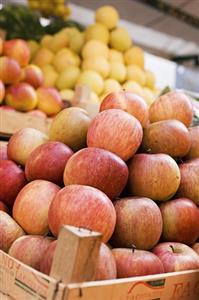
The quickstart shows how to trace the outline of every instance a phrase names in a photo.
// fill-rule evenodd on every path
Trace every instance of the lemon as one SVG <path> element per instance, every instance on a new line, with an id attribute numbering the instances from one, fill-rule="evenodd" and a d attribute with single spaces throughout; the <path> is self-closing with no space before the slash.
<path id="1" fill-rule="evenodd" d="M 108 77 L 108 76 L 110 72 L 110 66 L 107 60 L 103 57 L 92 57 L 94 58 L 89 58 L 83 61 L 82 65 L 82 69 L 85 70 L 93 70 L 97 72 L 104 78 Z"/>
<path id="2" fill-rule="evenodd" d="M 109 32 L 107 28 L 102 24 L 98 23 L 94 24 L 93 24 L 87 27 L 85 34 L 85 37 L 86 41 L 93 40 L 98 40 L 106 44 L 108 44 L 109 40 Z"/>
<path id="3" fill-rule="evenodd" d="M 59 75 L 56 82 L 56 86 L 59 90 L 68 89 L 73 89 L 75 85 L 80 74 L 80 70 L 77 66 L 71 65 L 69 66 L 59 74 Z"/>
<path id="4" fill-rule="evenodd" d="M 128 65 L 134 64 L 140 66 L 143 70 L 144 66 L 144 51 L 139 47 L 133 47 L 131 48 L 125 52 L 124 56 L 125 64 Z"/>
<path id="5" fill-rule="evenodd" d="M 54 66 L 48 65 L 46 65 L 42 67 L 42 70 L 44 78 L 43 86 L 48 87 L 54 87 L 55 85 L 55 83 L 58 77 L 58 74 L 53 67 Z"/>
<path id="6" fill-rule="evenodd" d="M 85 42 L 85 34 L 78 31 L 77 32 L 73 32 L 75 33 L 69 38 L 69 48 L 75 52 L 75 53 L 79 54 L 81 51 Z"/>
<path id="7" fill-rule="evenodd" d="M 146 82 L 146 79 L 144 71 L 138 66 L 136 65 L 128 65 L 127 68 L 127 79 L 130 80 L 138 82 L 141 86 L 144 86 Z"/>
<path id="8" fill-rule="evenodd" d="M 81 85 L 85 85 L 89 87 L 92 90 L 98 95 L 100 95 L 102 92 L 104 87 L 104 83 L 103 79 L 100 74 L 99 75 L 96 71 L 90 70 L 84 70 L 80 75 L 78 80 L 77 83 Z"/>
<path id="9" fill-rule="evenodd" d="M 62 48 L 64 49 L 59 50 L 54 57 L 53 62 L 52 60 L 53 65 L 55 68 L 57 72 L 61 72 L 70 65 L 72 65 L 79 66 L 80 62 L 78 55 L 71 50 L 67 48 Z"/>
<path id="10" fill-rule="evenodd" d="M 121 28 L 119 27 L 110 32 L 110 46 L 115 49 L 121 52 L 124 52 L 130 48 L 132 44 L 132 41 L 130 36 L 128 32 L 123 28 Z"/>
<path id="11" fill-rule="evenodd" d="M 120 62 L 113 62 L 111 63 L 110 64 L 110 72 L 109 77 L 118 81 L 121 83 L 125 81 L 126 77 L 126 68 L 124 64 Z"/>
<path id="12" fill-rule="evenodd" d="M 50 43 L 52 42 L 53 37 L 54 36 L 50 35 L 47 34 L 43 36 L 40 42 L 41 46 L 46 47 L 48 48 Z"/>
<path id="13" fill-rule="evenodd" d="M 154 102 L 156 98 L 152 91 L 148 88 L 143 88 L 143 97 L 145 101 L 148 105 L 150 105 Z"/>
<path id="14" fill-rule="evenodd" d="M 119 19 L 119 15 L 117 11 L 114 7 L 110 6 L 106 5 L 108 6 L 103 6 L 96 10 L 95 18 L 96 22 L 102 23 L 104 25 L 110 30 L 116 27 Z"/>
<path id="15" fill-rule="evenodd" d="M 143 91 L 141 87 L 137 82 L 133 81 L 128 81 L 124 83 L 122 87 L 123 87 L 123 89 L 129 92 L 130 92 L 134 93 L 142 97 L 143 95 Z"/>
<path id="16" fill-rule="evenodd" d="M 49 49 L 56 53 L 58 51 L 63 48 L 67 46 L 69 42 L 68 36 L 64 33 L 62 32 L 58 32 L 60 33 L 55 34 L 50 41 L 48 47 Z"/>
<path id="17" fill-rule="evenodd" d="M 104 58 L 108 59 L 109 54 L 109 50 L 107 46 L 103 42 L 96 40 L 89 40 L 84 46 L 82 50 L 82 56 L 84 59 L 89 58 L 96 56 L 100 57 L 101 56 L 105 57 Z"/>
<path id="18" fill-rule="evenodd" d="M 104 89 L 103 93 L 106 94 L 112 92 L 117 92 L 121 90 L 122 88 L 120 84 L 117 80 L 113 79 L 106 79 L 104 82 Z"/>
<path id="19" fill-rule="evenodd" d="M 73 99 L 75 92 L 74 94 L 74 90 L 70 89 L 64 89 L 60 91 L 60 95 L 63 101 L 64 100 L 71 101 Z"/>
<path id="20" fill-rule="evenodd" d="M 145 77 L 146 79 L 145 86 L 151 89 L 154 89 L 155 85 L 155 78 L 154 74 L 150 71 L 149 70 L 145 70 Z"/>
<path id="21" fill-rule="evenodd" d="M 121 52 L 114 49 L 110 49 L 109 52 L 109 61 L 112 62 L 116 62 L 114 61 L 124 63 L 124 61 L 123 54 Z"/>

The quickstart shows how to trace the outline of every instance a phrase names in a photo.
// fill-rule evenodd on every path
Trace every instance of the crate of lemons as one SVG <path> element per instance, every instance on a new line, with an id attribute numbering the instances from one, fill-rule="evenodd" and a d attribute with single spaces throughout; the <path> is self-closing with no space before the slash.
<path id="1" fill-rule="evenodd" d="M 134 45 L 130 36 L 126 29 L 118 26 L 119 15 L 115 8 L 111 6 L 103 6 L 96 10 L 95 17 L 95 23 L 91 24 L 83 33 L 74 28 L 65 28 L 54 35 L 44 35 L 39 44 L 32 40 L 28 42 L 31 51 L 32 63 L 37 65 L 42 69 L 44 76 L 44 86 L 51 86 L 55 87 L 60 91 L 62 99 L 72 101 L 76 85 L 87 85 L 91 90 L 90 102 L 99 104 L 107 93 L 118 91 L 122 89 L 138 94 L 150 105 L 156 97 L 158 90 L 155 85 L 155 78 L 153 73 L 145 69 L 144 62 L 144 53 L 142 49 Z"/>

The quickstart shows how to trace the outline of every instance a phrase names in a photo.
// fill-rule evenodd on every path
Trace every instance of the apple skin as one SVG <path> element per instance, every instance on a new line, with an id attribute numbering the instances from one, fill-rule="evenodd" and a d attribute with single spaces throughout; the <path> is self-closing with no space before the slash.
<path id="1" fill-rule="evenodd" d="M 190 245 L 194 243 L 199 237 L 199 210 L 195 203 L 191 200 L 186 198 L 178 198 L 165 203 L 161 203 L 160 208 L 162 214 L 163 222 L 163 231 L 162 236 L 165 241 L 171 241 L 178 242 Z"/>
<path id="2" fill-rule="evenodd" d="M 126 248 L 116 248 L 111 250 L 114 256 L 116 262 L 117 272 L 117 278 L 124 278 L 138 276 L 143 276 L 148 275 L 159 274 L 164 273 L 164 268 L 162 263 L 158 257 L 152 253 L 148 251 L 140 250 L 134 250 Z"/>
<path id="3" fill-rule="evenodd" d="M 143 151 L 149 153 L 164 153 L 169 155 L 173 157 L 181 157 L 185 156 L 188 152 L 190 148 L 191 144 L 191 140 L 189 132 L 185 125 L 181 122 L 177 120 L 165 120 L 149 124 L 145 129 L 144 127 L 142 144 L 141 146 Z"/>
<path id="4" fill-rule="evenodd" d="M 38 109 L 35 109 L 33 110 L 25 113 L 32 116 L 42 117 L 43 118 L 47 118 L 47 115 L 45 113 Z"/>
<path id="5" fill-rule="evenodd" d="M 88 185 L 97 188 L 106 194 L 111 199 L 119 196 L 126 184 L 128 179 L 128 168 L 124 161 L 116 155 L 106 150 L 92 147 L 81 150 L 75 153 L 68 161 L 65 168 L 64 173 L 64 182 L 65 186 L 75 184 Z"/>
<path id="6" fill-rule="evenodd" d="M 23 166 L 24 167 L 28 157 L 33 150 L 38 146 L 48 141 L 48 136 L 36 129 L 32 128 L 23 128 L 14 133 L 10 139 L 8 143 L 8 158 Z"/>
<path id="7" fill-rule="evenodd" d="M 0 108 L 0 110 L 12 111 L 16 111 L 13 107 L 6 105 L 1 105 Z"/>
<path id="8" fill-rule="evenodd" d="M 199 242 L 197 242 L 193 244 L 192 247 L 192 248 L 198 255 L 199 257 Z"/>
<path id="9" fill-rule="evenodd" d="M 23 170 L 12 161 L 10 160 L 0 160 L 0 176 L 1 180 L 0 189 L 0 200 L 5 203 L 8 207 L 12 207 L 16 197 L 22 188 L 25 186 L 26 182 L 25 174 Z"/>
<path id="10" fill-rule="evenodd" d="M 165 272 L 175 272 L 188 270 L 197 269 L 199 268 L 199 258 L 198 256 L 193 249 L 186 245 L 182 243 L 172 242 L 164 242 L 157 245 L 153 248 L 152 252 L 159 257 L 163 264 Z"/>
<path id="11" fill-rule="evenodd" d="M 138 149 L 141 143 L 143 134 L 142 128 L 140 122 L 136 118 L 129 114 L 119 109 L 109 109 L 100 113 L 92 120 L 90 125 L 88 129 L 87 138 L 87 143 L 88 147 L 92 147 L 101 148 L 109 151 L 114 153 L 120 157 L 125 161 L 132 157 Z"/>
<path id="12" fill-rule="evenodd" d="M 16 221 L 28 234 L 37 235 L 42 235 L 47 234 L 49 230 L 48 221 L 48 213 L 49 207 L 53 199 L 57 193 L 61 189 L 56 185 L 48 181 L 42 180 L 35 180 L 26 185 L 20 192 L 17 197 L 14 204 L 13 209 L 13 217 Z"/>
<path id="13" fill-rule="evenodd" d="M 114 204 L 116 212 L 116 223 L 115 230 L 113 234 L 111 239 L 111 243 L 116 247 L 121 247 L 130 248 L 133 244 L 137 248 L 135 249 L 148 250 L 154 247 L 158 242 L 160 238 L 162 231 L 163 224 L 160 210 L 156 203 L 152 200 L 148 198 L 140 197 L 129 197 L 114 201 Z"/>
<path id="14" fill-rule="evenodd" d="M 63 174 L 65 166 L 69 158 L 72 156 L 73 152 L 69 147 L 62 143 L 49 141 L 39 146 L 32 151 L 29 156 L 26 162 L 25 168 L 25 172 L 27 180 L 30 181 L 34 180 L 39 179 L 47 180 L 59 185 L 63 185 Z"/>
<path id="15" fill-rule="evenodd" d="M 6 41 L 4 42 L 3 49 L 3 54 L 8 57 L 15 59 L 20 65 L 20 66 L 24 67 L 27 65 L 28 65 L 30 58 L 30 50 L 27 43 L 24 40 L 20 39 L 11 39 L 13 40 Z"/>
<path id="16" fill-rule="evenodd" d="M 23 235 L 25 235 L 25 233 L 23 230 L 15 221 L 10 215 L 5 212 L 1 210 L 0 211 L 0 237 L 1 235 L 0 242 L 0 249 L 4 251 L 4 252 L 8 252 L 9 249 L 14 241 L 18 238 Z"/>
<path id="17" fill-rule="evenodd" d="M 46 87 L 42 86 L 37 89 L 37 93 L 38 103 L 37 108 L 46 113 L 48 116 L 52 116 L 60 112 L 63 107 L 63 102 L 61 98 L 60 94 L 57 89 L 56 89 L 52 87 Z"/>
<path id="18" fill-rule="evenodd" d="M 0 211 L 3 211 L 7 213 L 8 214 L 10 214 L 10 211 L 8 207 L 1 201 L 0 202 Z"/>
<path id="19" fill-rule="evenodd" d="M 166 154 L 136 154 L 129 162 L 129 174 L 128 187 L 131 195 L 147 197 L 156 201 L 164 201 L 168 200 L 173 197 L 177 190 L 179 186 L 180 182 L 180 172 L 177 164 L 173 158 Z"/>
<path id="20" fill-rule="evenodd" d="M 177 194 L 178 197 L 184 197 L 188 198 L 192 200 L 197 204 L 195 205 L 199 205 L 199 158 L 195 158 L 183 163 L 179 164 L 179 167 L 181 175 L 181 179 L 179 188 Z"/>
<path id="21" fill-rule="evenodd" d="M 189 130 L 189 132 L 191 140 L 191 144 L 190 149 L 185 158 L 188 159 L 199 158 L 199 126 L 194 126 L 196 127 L 191 127 L 187 130 Z"/>
<path id="22" fill-rule="evenodd" d="M 21 72 L 20 66 L 16 60 L 10 58 L 5 56 L 1 56 L 0 59 L 0 70 L 1 70 L 0 74 L 0 78 L 4 84 L 11 84 L 16 82 L 19 80 Z"/>
<path id="23" fill-rule="evenodd" d="M 4 144 L 0 143 L 0 160 L 10 160 L 8 159 L 7 150 L 7 144 Z"/>
<path id="24" fill-rule="evenodd" d="M 47 247 L 52 243 L 53 239 L 54 238 L 40 236 L 38 235 L 28 235 L 20 237 L 14 241 L 10 248 L 8 252 L 9 255 L 15 258 L 29 266 L 37 270 L 39 270 L 40 263 L 43 258 L 46 254 Z"/>
<path id="25" fill-rule="evenodd" d="M 104 99 L 101 104 L 100 108 L 100 112 L 109 109 L 120 109 L 132 115 L 139 120 L 143 128 L 144 127 L 149 123 L 149 118 L 148 107 L 145 101 L 139 96 L 135 94 L 128 92 L 122 91 L 118 91 L 120 92 L 113 92 L 108 94 Z"/>
<path id="26" fill-rule="evenodd" d="M 157 122 L 163 120 L 175 119 L 180 121 L 187 127 L 191 126 L 193 115 L 193 109 L 191 101 L 190 101 L 188 96 L 186 96 L 183 92 L 179 90 L 175 90 L 175 91 L 170 92 L 163 95 L 157 100 L 153 102 L 149 109 L 149 118 L 151 123 Z"/>
<path id="27" fill-rule="evenodd" d="M 62 225 L 70 225 L 78 227 L 82 227 L 87 228 L 94 231 L 101 232 L 103 236 L 102 239 L 103 242 L 107 242 L 110 238 L 114 230 L 115 225 L 116 221 L 116 215 L 114 207 L 112 203 L 108 197 L 104 193 L 97 189 L 89 186 L 77 185 L 70 185 L 60 190 L 53 200 L 51 204 L 49 209 L 48 220 L 50 229 L 54 236 L 58 237 L 59 230 Z"/>
<path id="28" fill-rule="evenodd" d="M 0 82 L 0 104 L 3 102 L 5 94 L 5 87 L 1 79 Z"/>
<path id="29" fill-rule="evenodd" d="M 39 271 L 47 275 L 50 275 L 50 272 L 54 256 L 54 254 L 57 244 L 57 240 L 53 240 L 55 241 L 52 241 L 46 250 L 45 255 L 43 255 L 43 257 L 40 262 Z"/>
<path id="30" fill-rule="evenodd" d="M 37 66 L 33 64 L 29 64 L 31 65 L 27 65 L 24 70 L 24 76 L 23 81 L 28 83 L 34 87 L 34 88 L 38 88 L 39 87 L 43 84 L 44 80 L 44 78 L 42 70 Z"/>

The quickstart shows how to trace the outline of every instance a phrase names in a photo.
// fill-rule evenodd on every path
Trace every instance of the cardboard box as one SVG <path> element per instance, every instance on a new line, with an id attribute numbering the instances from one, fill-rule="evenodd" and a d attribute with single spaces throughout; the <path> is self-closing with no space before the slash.
<path id="1" fill-rule="evenodd" d="M 76 239 L 76 229 L 66 226 L 69 231 L 63 230 L 61 238 L 59 235 L 58 246 L 56 250 L 51 273 L 54 273 L 54 278 L 43 274 L 31 268 L 11 257 L 0 250 L 0 291 L 4 294 L 0 300 L 10 299 L 25 300 L 31 300 L 35 299 L 42 300 L 137 300 L 199 300 L 199 269 L 195 270 L 138 277 L 113 280 L 82 282 L 86 278 L 92 277 L 97 256 L 96 254 L 99 249 L 100 241 L 100 235 L 95 233 L 81 233 L 77 232 L 78 235 Z M 65 258 L 64 255 L 67 251 L 72 253 Z M 68 282 L 74 282 L 76 277 L 79 283 L 65 283 Z M 85 270 L 83 275 L 77 270 Z M 63 251 L 68 243 L 68 249 Z M 59 260 L 59 266 L 56 265 Z M 85 267 L 86 260 L 88 262 Z"/>

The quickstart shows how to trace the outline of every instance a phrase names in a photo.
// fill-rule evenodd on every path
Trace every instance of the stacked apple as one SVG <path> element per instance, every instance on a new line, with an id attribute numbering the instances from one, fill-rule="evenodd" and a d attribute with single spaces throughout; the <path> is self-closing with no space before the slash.
<path id="1" fill-rule="evenodd" d="M 0 40 L 0 99 L 1 109 L 14 110 L 18 110 L 42 117 L 51 116 L 59 112 L 64 107 L 59 92 L 54 88 L 48 88 L 43 86 L 44 78 L 42 71 L 39 67 L 33 64 L 29 64 L 30 60 L 30 50 L 27 43 L 24 40 L 18 39 L 7 41 Z"/>
<path id="2" fill-rule="evenodd" d="M 87 228 L 102 233 L 102 241 L 95 278 L 96 280 L 118 278 L 195 269 L 199 267 L 199 127 L 190 127 L 193 115 L 192 104 L 183 92 L 179 90 L 164 94 L 148 108 L 144 100 L 137 95 L 124 91 L 112 93 L 105 97 L 101 105 L 99 114 L 91 120 L 86 111 L 80 108 L 73 107 L 62 110 L 53 120 L 49 132 L 49 137 L 34 129 L 28 128 L 19 131 L 13 135 L 6 146 L 1 146 L 0 175 L 1 179 L 0 192 L 1 208 L 5 212 L 0 212 L 1 248 L 12 256 L 45 273 L 49 274 L 60 228 L 64 224 Z"/>

